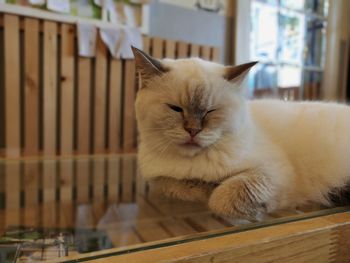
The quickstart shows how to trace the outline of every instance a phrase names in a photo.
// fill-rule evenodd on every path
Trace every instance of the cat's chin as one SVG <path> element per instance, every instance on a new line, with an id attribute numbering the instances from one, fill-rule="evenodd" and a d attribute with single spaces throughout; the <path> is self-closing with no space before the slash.
<path id="1" fill-rule="evenodd" d="M 178 153 L 181 155 L 188 157 L 192 157 L 202 152 L 205 147 L 204 147 L 197 143 L 182 143 L 184 144 L 180 144 L 175 148 L 177 148 L 176 151 Z"/>

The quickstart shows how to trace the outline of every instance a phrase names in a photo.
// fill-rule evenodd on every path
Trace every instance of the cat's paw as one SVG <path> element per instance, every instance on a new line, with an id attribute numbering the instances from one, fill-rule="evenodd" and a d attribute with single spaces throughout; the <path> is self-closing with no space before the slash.
<path id="1" fill-rule="evenodd" d="M 249 189 L 245 181 L 237 178 L 237 179 L 231 180 L 224 182 L 216 188 L 214 190 L 211 195 L 209 199 L 208 205 L 211 210 L 218 215 L 232 218 L 241 219 L 247 219 L 253 221 L 259 221 L 263 218 L 266 211 L 266 204 L 262 202 L 259 202 L 253 193 L 254 189 Z"/>

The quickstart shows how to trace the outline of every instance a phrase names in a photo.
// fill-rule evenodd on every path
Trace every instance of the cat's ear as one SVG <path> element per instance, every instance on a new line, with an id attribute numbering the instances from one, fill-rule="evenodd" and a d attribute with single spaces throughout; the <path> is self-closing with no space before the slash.
<path id="1" fill-rule="evenodd" d="M 251 62 L 235 66 L 227 66 L 225 69 L 224 75 L 223 77 L 227 80 L 231 82 L 241 82 L 245 77 L 253 66 L 259 62 L 257 61 L 253 61 L 255 62 Z"/>
<path id="2" fill-rule="evenodd" d="M 146 81 L 152 78 L 152 77 L 159 76 L 169 71 L 170 69 L 165 66 L 158 60 L 150 56 L 141 50 L 132 46 L 131 46 L 135 59 L 136 70 L 140 75 L 141 73 L 142 80 L 146 80 Z"/>

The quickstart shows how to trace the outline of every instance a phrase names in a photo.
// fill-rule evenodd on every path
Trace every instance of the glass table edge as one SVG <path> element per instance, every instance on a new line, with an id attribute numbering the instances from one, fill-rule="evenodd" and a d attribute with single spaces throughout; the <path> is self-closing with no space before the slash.
<path id="1" fill-rule="evenodd" d="M 307 212 L 303 214 L 288 216 L 281 218 L 272 219 L 268 221 L 257 222 L 239 226 L 228 227 L 224 229 L 217 230 L 186 236 L 159 241 L 141 244 L 118 249 L 118 248 L 111 249 L 103 254 L 103 250 L 90 253 L 93 254 L 99 253 L 96 255 L 88 255 L 84 256 L 84 254 L 79 255 L 76 259 L 72 258 L 64 259 L 65 258 L 60 259 L 60 262 L 68 263 L 75 262 L 82 262 L 126 254 L 148 250 L 167 247 L 206 239 L 219 237 L 232 234 L 248 231 L 265 227 L 273 226 L 305 220 L 312 219 L 319 217 L 341 213 L 350 212 L 350 206 L 342 206 L 344 207 L 339 207 L 320 210 L 319 211 Z"/>

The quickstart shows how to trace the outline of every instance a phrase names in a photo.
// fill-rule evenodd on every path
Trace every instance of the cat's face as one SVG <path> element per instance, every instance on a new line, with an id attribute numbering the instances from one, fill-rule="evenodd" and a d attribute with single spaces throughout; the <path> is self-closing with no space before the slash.
<path id="1" fill-rule="evenodd" d="M 224 134 L 233 133 L 244 117 L 244 100 L 241 94 L 241 90 L 231 82 L 224 78 L 227 73 L 227 68 L 221 65 L 196 59 L 170 60 L 156 61 L 150 57 L 146 57 L 148 65 L 144 64 L 146 60 L 140 61 L 139 54 L 143 60 L 145 53 L 135 54 L 137 66 L 144 84 L 137 94 L 136 105 L 136 115 L 141 139 L 152 144 L 153 150 L 161 154 L 167 151 L 171 151 L 188 156 L 192 156 L 210 147 L 214 147 Z"/>

